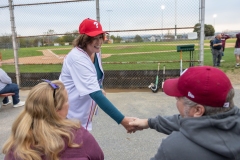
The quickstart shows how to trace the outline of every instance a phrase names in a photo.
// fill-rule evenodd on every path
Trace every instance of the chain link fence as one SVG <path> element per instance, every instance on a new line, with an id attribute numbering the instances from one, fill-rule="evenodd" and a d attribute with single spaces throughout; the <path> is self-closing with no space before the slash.
<path id="1" fill-rule="evenodd" d="M 193 32 L 195 25 L 200 22 L 200 1 L 182 0 L 133 0 L 129 1 L 125 0 L 100 0 L 98 9 L 97 1 L 81 0 L 70 1 L 38 0 L 25 0 L 24 2 L 19 0 L 12 0 L 14 11 L 15 26 L 19 67 L 21 78 L 21 86 L 25 87 L 34 85 L 38 83 L 38 79 L 45 78 L 52 79 L 57 79 L 60 72 L 62 63 L 66 54 L 72 49 L 72 40 L 78 36 L 78 27 L 81 21 L 86 18 L 99 19 L 105 31 L 109 33 L 107 39 L 102 46 L 103 67 L 106 75 L 105 86 L 111 88 L 137 88 L 146 87 L 149 83 L 154 82 L 157 72 L 158 63 L 160 63 L 160 70 L 159 75 L 161 75 L 165 65 L 166 69 L 166 74 L 170 77 L 179 76 L 180 70 L 199 64 L 199 37 L 191 38 L 196 35 Z M 15 71 L 15 63 L 12 45 L 12 38 L 9 8 L 9 1 L 3 0 L 0 3 L 0 49 L 2 60 L 2 68 L 13 75 Z M 212 59 L 208 42 L 205 42 L 205 56 L 204 60 L 206 65 L 212 65 Z M 182 53 L 176 48 L 186 45 L 191 48 L 184 49 Z M 27 77 L 31 74 L 38 77 L 31 81 Z M 99 10 L 99 15 L 95 15 Z M 44 77 L 43 73 L 48 75 Z"/>

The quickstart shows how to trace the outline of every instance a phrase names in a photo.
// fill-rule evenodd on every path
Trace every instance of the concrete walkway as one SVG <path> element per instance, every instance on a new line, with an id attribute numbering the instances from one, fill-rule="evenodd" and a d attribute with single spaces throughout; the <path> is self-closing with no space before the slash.
<path id="1" fill-rule="evenodd" d="M 99 110 L 99 114 L 93 118 L 93 131 L 91 131 L 101 147 L 105 155 L 105 160 L 147 160 L 151 158 L 156 153 L 161 141 L 166 135 L 159 133 L 154 130 L 148 129 L 143 131 L 139 131 L 133 134 L 127 134 L 125 129 L 121 125 L 117 125 L 112 119 L 101 110 Z M 149 90 L 144 92 L 135 91 L 131 92 L 127 91 L 128 92 L 108 93 L 107 92 L 107 96 L 112 103 L 117 106 L 120 111 L 127 116 L 132 116 L 141 118 L 145 118 L 154 117 L 159 114 L 162 115 L 170 115 L 178 113 L 178 112 L 175 106 L 176 104 L 175 98 L 166 96 L 163 92 L 153 93 Z M 14 120 L 19 113 L 23 108 L 13 108 L 11 104 L 7 106 L 3 106 L 0 110 L 0 138 L 1 150 L 3 144 L 9 136 L 11 131 L 11 126 Z M 234 85 L 235 91 L 235 98 L 234 98 L 236 106 L 240 106 L 240 85 Z M 21 100 L 25 100 L 29 91 L 30 90 L 20 90 Z M 4 155 L 0 153 L 0 159 L 4 159 Z"/>

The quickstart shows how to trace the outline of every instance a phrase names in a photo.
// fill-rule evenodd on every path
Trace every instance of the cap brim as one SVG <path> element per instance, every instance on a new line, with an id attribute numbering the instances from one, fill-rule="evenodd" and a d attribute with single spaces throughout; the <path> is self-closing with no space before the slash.
<path id="1" fill-rule="evenodd" d="M 95 32 L 84 33 L 87 35 L 91 37 L 94 37 L 101 34 L 106 33 L 105 31 L 93 31 Z"/>
<path id="2" fill-rule="evenodd" d="M 179 78 L 174 78 L 176 79 L 169 79 L 164 82 L 163 89 L 165 93 L 166 94 L 170 96 L 177 97 L 182 97 L 183 95 L 179 92 L 178 87 L 178 82 Z"/>

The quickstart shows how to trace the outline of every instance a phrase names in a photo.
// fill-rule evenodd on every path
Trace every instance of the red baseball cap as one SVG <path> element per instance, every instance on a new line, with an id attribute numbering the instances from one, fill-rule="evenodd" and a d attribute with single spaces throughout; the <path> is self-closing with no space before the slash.
<path id="1" fill-rule="evenodd" d="M 209 66 L 197 66 L 195 67 L 191 67 L 185 70 L 179 78 L 171 79 L 166 80 L 164 83 L 163 89 L 166 94 L 170 96 L 179 97 L 186 97 L 196 103 L 213 107 L 229 107 L 229 102 L 226 102 L 227 95 L 229 91 L 233 88 L 231 83 L 229 79 L 224 72 L 217 68 Z"/>
<path id="2" fill-rule="evenodd" d="M 99 22 L 95 20 L 93 20 L 89 18 L 88 18 L 84 20 L 83 20 L 79 26 L 79 33 L 81 34 L 85 34 L 91 37 L 93 37 L 103 33 L 104 33 L 106 32 L 102 30 L 102 26 L 101 26 L 100 22 Z"/>

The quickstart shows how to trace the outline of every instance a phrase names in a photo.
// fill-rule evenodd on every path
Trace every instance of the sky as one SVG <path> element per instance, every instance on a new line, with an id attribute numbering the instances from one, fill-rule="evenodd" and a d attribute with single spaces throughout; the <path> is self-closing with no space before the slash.
<path id="1" fill-rule="evenodd" d="M 121 30 L 145 29 L 168 28 L 172 28 L 176 25 L 179 27 L 192 27 L 199 22 L 199 0 L 99 0 L 100 6 L 100 21 L 104 30 L 108 31 Z M 46 5 L 24 6 L 16 6 L 14 9 L 16 31 L 18 35 L 22 36 L 41 35 L 45 34 L 49 29 L 54 30 L 55 33 L 60 34 L 76 31 L 81 21 L 86 18 L 96 19 L 96 1 L 86 1 L 84 2 L 77 2 Z M 240 0 L 228 0 L 227 2 L 224 0 L 205 0 L 205 24 L 212 24 L 215 28 L 216 32 L 223 32 L 229 30 L 240 30 L 240 18 L 236 16 L 239 12 Z M 0 34 L 11 34 L 11 28 L 10 17 L 8 8 L 0 8 Z M 112 34 L 122 35 L 139 34 L 164 34 L 169 32 L 174 34 L 174 30 L 135 32 L 109 32 Z M 60 0 L 24 0 L 24 3 L 36 3 L 62 1 Z M 183 29 L 176 32 L 181 33 L 193 32 L 193 29 Z M 0 7 L 8 5 L 8 0 L 0 0 Z M 22 4 L 23 0 L 13 0 L 14 4 Z M 165 5 L 165 9 L 161 9 L 161 5 Z M 214 19 L 213 15 L 217 15 Z"/>
<path id="2" fill-rule="evenodd" d="M 223 0 L 205 0 L 205 24 L 212 24 L 214 27 L 214 20 L 215 22 L 215 27 L 217 32 L 222 32 L 226 30 L 236 30 L 240 31 L 240 18 L 237 17 L 238 14 L 239 16 L 240 11 L 239 6 L 240 8 L 240 0 L 227 0 L 229 1 Z M 216 18 L 214 18 L 214 16 L 216 13 Z"/>

